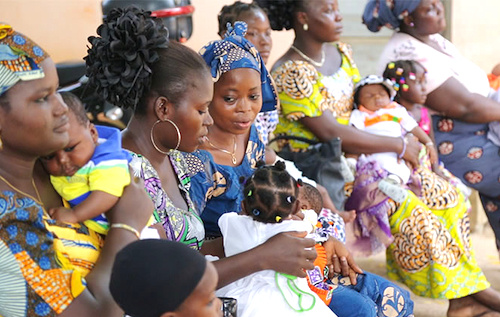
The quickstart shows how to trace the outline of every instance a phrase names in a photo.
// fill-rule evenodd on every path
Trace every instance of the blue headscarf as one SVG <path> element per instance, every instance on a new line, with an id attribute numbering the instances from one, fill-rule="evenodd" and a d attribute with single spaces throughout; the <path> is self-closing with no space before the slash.
<path id="1" fill-rule="evenodd" d="M 422 0 L 369 0 L 365 7 L 363 15 L 363 22 L 371 32 L 377 32 L 384 26 L 385 26 L 391 29 L 398 29 L 403 19 L 417 8 L 421 1 Z"/>
<path id="2" fill-rule="evenodd" d="M 239 68 L 249 68 L 257 70 L 261 76 L 262 95 L 263 103 L 261 112 L 270 111 L 276 109 L 278 99 L 274 85 L 257 49 L 248 40 L 244 38 L 247 30 L 246 22 L 236 21 L 233 27 L 228 23 L 224 39 L 211 42 L 202 48 L 199 53 L 210 67 L 212 76 L 216 82 L 224 72 Z"/>

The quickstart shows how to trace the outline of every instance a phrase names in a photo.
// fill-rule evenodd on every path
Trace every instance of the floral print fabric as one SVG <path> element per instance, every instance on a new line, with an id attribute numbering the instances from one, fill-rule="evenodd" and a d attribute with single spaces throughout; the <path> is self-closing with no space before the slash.
<path id="1" fill-rule="evenodd" d="M 130 164 L 134 172 L 134 176 L 141 177 L 144 181 L 145 189 L 155 205 L 154 218 L 154 223 L 161 223 L 169 240 L 181 242 L 194 249 L 200 249 L 204 239 L 205 233 L 202 221 L 197 213 L 189 194 L 189 189 L 191 184 L 191 180 L 186 170 L 187 165 L 182 154 L 178 151 L 170 151 L 168 156 L 176 174 L 180 190 L 188 206 L 188 210 L 184 210 L 175 206 L 163 188 L 162 184 L 157 172 L 149 161 L 143 156 L 138 154 L 132 153 L 132 160 Z"/>

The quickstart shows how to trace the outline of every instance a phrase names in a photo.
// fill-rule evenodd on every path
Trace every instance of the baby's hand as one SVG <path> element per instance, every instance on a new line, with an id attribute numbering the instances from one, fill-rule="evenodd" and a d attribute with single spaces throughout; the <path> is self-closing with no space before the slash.
<path id="1" fill-rule="evenodd" d="M 355 220 L 356 216 L 356 210 L 351 210 L 347 211 L 340 211 L 338 212 L 339 216 L 343 219 L 345 224 L 349 223 Z"/>
<path id="2" fill-rule="evenodd" d="M 427 152 L 429 155 L 431 164 L 436 164 L 438 161 L 438 157 L 436 149 L 433 142 L 427 142 L 429 143 L 425 144 L 427 151 Z"/>
<path id="3" fill-rule="evenodd" d="M 49 210 L 49 214 L 52 218 L 62 222 L 72 223 L 76 223 L 79 222 L 79 221 L 76 216 L 72 209 L 63 207 L 59 207 L 57 208 L 52 208 Z"/>

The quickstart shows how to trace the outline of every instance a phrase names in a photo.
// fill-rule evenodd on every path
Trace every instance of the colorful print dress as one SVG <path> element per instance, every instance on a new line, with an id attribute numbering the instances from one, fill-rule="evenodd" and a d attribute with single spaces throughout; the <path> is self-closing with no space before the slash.
<path id="1" fill-rule="evenodd" d="M 274 135 L 285 134 L 307 138 L 313 140 L 318 140 L 314 134 L 301 123 L 299 119 L 306 117 L 319 117 L 328 109 L 340 123 L 347 124 L 352 110 L 353 94 L 355 84 L 360 80 L 359 70 L 353 60 L 350 46 L 338 42 L 337 47 L 342 57 L 341 68 L 334 74 L 329 76 L 321 74 L 310 64 L 304 61 L 288 61 L 276 69 L 272 74 L 276 84 L 279 95 L 281 107 L 279 111 L 279 123 L 275 130 Z M 290 141 L 291 147 L 298 150 L 307 148 L 308 144 L 296 141 Z M 283 147 L 288 142 L 280 140 L 279 147 Z"/>
<path id="2" fill-rule="evenodd" d="M 200 249 L 204 239 L 205 233 L 202 222 L 194 206 L 189 194 L 189 190 L 191 183 L 187 170 L 187 165 L 182 154 L 178 151 L 171 150 L 168 156 L 175 172 L 178 178 L 179 188 L 188 206 L 187 211 L 177 207 L 172 202 L 163 188 L 162 184 L 157 172 L 152 165 L 144 156 L 131 152 L 132 156 L 131 166 L 135 176 L 140 177 L 144 180 L 145 189 L 155 205 L 154 218 L 153 223 L 161 223 L 169 240 L 181 242 L 194 249 Z"/>
<path id="3" fill-rule="evenodd" d="M 215 163 L 213 157 L 208 150 L 198 150 L 192 153 L 186 153 L 185 157 L 189 167 L 191 175 L 191 184 L 190 193 L 196 207 L 200 212 L 205 228 L 207 237 L 219 237 L 221 234 L 218 224 L 218 220 L 221 215 L 228 212 L 239 212 L 243 195 L 243 191 L 240 182 L 241 177 L 247 178 L 251 176 L 256 167 L 257 162 L 265 159 L 265 146 L 260 137 L 255 126 L 252 125 L 243 161 L 239 166 L 232 166 L 222 165 Z"/>
<path id="4" fill-rule="evenodd" d="M 480 194 L 481 200 L 491 226 L 495 234 L 497 247 L 500 251 L 500 148 L 487 138 L 489 128 L 487 123 L 468 123 L 440 115 L 434 115 L 432 119 L 435 139 L 441 161 L 449 171 L 462 180 L 464 184 L 477 190 Z M 407 34 L 395 32 L 389 41 L 380 57 L 379 64 L 379 71 L 390 61 L 398 59 L 413 59 L 419 61 L 427 69 L 426 80 L 426 90 L 428 94 L 432 92 L 450 78 L 454 78 L 464 85 L 468 91 L 487 97 L 491 90 L 486 73 L 478 66 L 463 56 L 454 45 L 439 34 L 431 35 L 430 39 L 439 50 L 418 40 Z"/>
<path id="5" fill-rule="evenodd" d="M 417 295 L 434 298 L 460 298 L 488 288 L 489 284 L 478 266 L 470 246 L 467 206 L 463 197 L 455 188 L 427 170 L 421 169 L 413 172 L 418 176 L 421 189 L 420 198 L 410 191 L 407 200 L 399 205 L 386 197 L 381 201 L 389 218 L 367 214 L 376 223 L 383 218 L 388 228 L 381 228 L 389 235 L 387 251 L 387 267 L 390 278 L 403 282 Z M 352 108 L 353 85 L 359 80 L 359 73 L 353 61 L 349 47 L 344 44 L 337 44 L 342 56 L 342 64 L 337 73 L 330 77 L 329 81 L 311 65 L 303 61 L 287 61 L 273 72 L 281 103 L 280 121 L 275 132 L 278 135 L 282 133 L 316 139 L 313 133 L 298 120 L 306 116 L 313 117 L 321 116 L 326 109 L 330 110 L 339 122 L 347 124 Z M 360 201 L 368 212 L 372 204 L 368 198 L 381 196 L 373 192 L 378 190 L 375 182 L 380 179 L 376 169 L 367 170 L 362 172 L 364 178 L 353 185 L 367 188 Z M 308 146 L 298 142 L 289 144 L 296 149 L 304 149 Z"/>
<path id="6" fill-rule="evenodd" d="M 33 200 L 10 191 L 2 191 L 0 197 L 0 315 L 7 317 L 14 316 L 56 316 L 63 312 L 71 303 L 73 299 L 83 292 L 86 287 L 86 283 L 84 278 L 93 267 L 99 255 L 103 242 L 101 236 L 82 225 L 61 223 L 51 219 L 41 206 Z"/>

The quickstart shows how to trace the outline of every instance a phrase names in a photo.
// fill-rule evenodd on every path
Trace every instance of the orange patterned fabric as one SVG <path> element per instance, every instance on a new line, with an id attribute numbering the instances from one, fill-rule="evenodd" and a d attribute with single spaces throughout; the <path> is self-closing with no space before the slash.
<path id="1" fill-rule="evenodd" d="M 316 244 L 315 247 L 317 254 L 314 264 L 315 268 L 313 270 L 307 271 L 307 281 L 310 288 L 313 291 L 319 296 L 326 305 L 330 304 L 332 297 L 333 290 L 336 288 L 334 285 L 328 284 L 326 282 L 328 278 L 328 272 L 326 252 L 324 247 L 320 244 Z"/>

